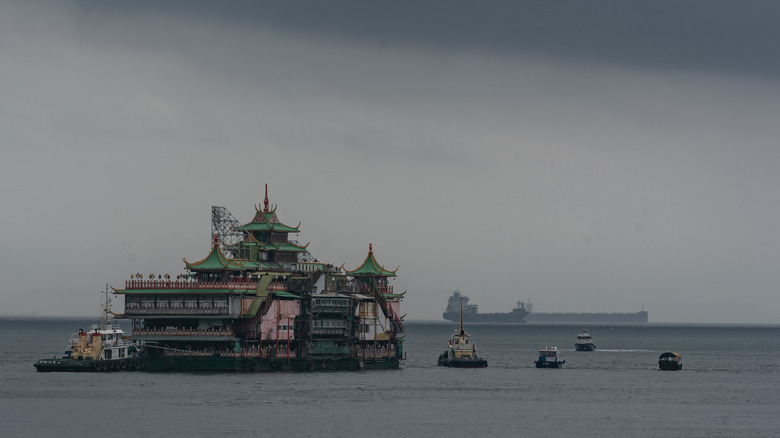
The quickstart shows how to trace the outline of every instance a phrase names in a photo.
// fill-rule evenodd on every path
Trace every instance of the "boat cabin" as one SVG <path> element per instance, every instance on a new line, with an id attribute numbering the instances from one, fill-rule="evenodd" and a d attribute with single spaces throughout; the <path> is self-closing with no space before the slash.
<path id="1" fill-rule="evenodd" d="M 671 352 L 665 352 L 659 356 L 658 366 L 660 370 L 678 370 L 682 369 L 682 362 L 681 355 L 677 353 Z"/>

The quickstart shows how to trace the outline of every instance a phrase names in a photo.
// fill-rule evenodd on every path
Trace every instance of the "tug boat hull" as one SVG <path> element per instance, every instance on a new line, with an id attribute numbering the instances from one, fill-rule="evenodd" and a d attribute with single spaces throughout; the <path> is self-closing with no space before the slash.
<path id="1" fill-rule="evenodd" d="M 54 359 L 42 359 L 33 364 L 38 372 L 90 372 L 95 371 L 93 363 L 97 361 L 89 360 Z"/>
<path id="2" fill-rule="evenodd" d="M 63 358 L 42 359 L 33 364 L 37 371 L 42 372 L 93 372 L 116 371 L 130 371 L 141 370 L 145 368 L 147 363 L 144 357 L 137 356 L 122 359 L 110 360 L 82 360 Z"/>
<path id="3" fill-rule="evenodd" d="M 565 362 L 565 360 L 561 359 L 559 355 L 559 351 L 557 347 L 548 345 L 539 351 L 538 360 L 534 361 L 536 368 L 549 368 L 554 369 L 561 368 Z"/>
<path id="4" fill-rule="evenodd" d="M 535 361 L 535 364 L 536 368 L 550 368 L 554 369 L 561 368 L 565 362 L 565 360 L 561 360 L 563 361 Z"/>
<path id="5" fill-rule="evenodd" d="M 483 368 L 487 367 L 487 360 L 480 358 L 448 358 L 448 352 L 444 352 L 438 359 L 438 366 L 443 366 L 455 368 Z"/>

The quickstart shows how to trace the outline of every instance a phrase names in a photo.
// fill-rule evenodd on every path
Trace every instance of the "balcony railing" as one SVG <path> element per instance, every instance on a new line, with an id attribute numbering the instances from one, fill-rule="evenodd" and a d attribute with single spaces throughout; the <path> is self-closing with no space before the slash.
<path id="1" fill-rule="evenodd" d="M 186 329 L 133 329 L 133 336 L 171 336 L 194 337 L 233 337 L 235 333 L 231 330 L 208 330 Z"/>
<path id="2" fill-rule="evenodd" d="M 390 348 L 385 348 L 378 346 L 374 347 L 368 346 L 365 349 L 358 345 L 353 345 L 351 348 L 351 352 L 353 356 L 365 358 L 381 358 L 392 357 L 396 356 L 396 350 L 395 346 L 391 344 Z"/>
<path id="3" fill-rule="evenodd" d="M 312 311 L 316 313 L 339 314 L 343 314 L 350 313 L 351 309 L 348 305 L 343 306 L 321 305 L 316 304 L 312 306 Z"/>
<path id="4" fill-rule="evenodd" d="M 259 282 L 247 281 L 213 282 L 206 282 L 187 280 L 175 280 L 171 281 L 161 280 L 126 280 L 126 289 L 256 289 Z M 273 282 L 268 285 L 268 290 L 287 290 L 287 283 Z"/>
<path id="5" fill-rule="evenodd" d="M 253 358 L 276 359 L 297 359 L 297 353 L 295 350 L 289 351 L 281 346 L 278 350 L 273 348 L 257 349 L 245 349 L 238 352 L 232 351 L 198 350 L 165 349 L 164 356 L 216 356 L 240 358 Z"/>
<path id="6" fill-rule="evenodd" d="M 341 291 L 349 293 L 359 293 L 369 295 L 371 295 L 373 289 L 363 284 L 347 283 Z M 379 293 L 384 294 L 393 294 L 393 286 L 377 286 L 376 289 Z"/>
<path id="7" fill-rule="evenodd" d="M 150 307 L 127 305 L 125 307 L 125 314 L 147 314 L 151 315 L 174 314 L 185 314 L 189 315 L 202 314 L 214 315 L 229 314 L 229 309 L 227 306 L 213 307 L 180 307 L 166 306 Z"/>
<path id="8" fill-rule="evenodd" d="M 324 336 L 322 335 L 331 336 L 346 336 L 348 333 L 347 328 L 341 327 L 342 328 L 336 327 L 311 327 L 311 334 L 315 336 Z"/>

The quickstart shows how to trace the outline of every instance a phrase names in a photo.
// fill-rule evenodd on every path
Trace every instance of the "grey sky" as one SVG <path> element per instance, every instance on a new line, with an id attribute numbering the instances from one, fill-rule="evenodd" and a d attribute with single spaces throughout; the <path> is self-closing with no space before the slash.
<path id="1" fill-rule="evenodd" d="M 92 315 L 98 312 L 97 294 L 106 282 L 119 288 L 131 273 L 181 273 L 181 258 L 200 259 L 209 251 L 210 205 L 225 205 L 240 221 L 249 221 L 266 182 L 282 221 L 294 225 L 302 221 L 300 240 L 321 260 L 356 267 L 372 242 L 379 261 L 400 271 L 394 287 L 408 291 L 403 310 L 410 319 L 439 319 L 450 291 L 460 289 L 485 311 L 508 310 L 517 299 L 531 298 L 538 311 L 637 311 L 644 305 L 654 322 L 707 322 L 778 323 L 778 220 L 780 71 L 775 47 L 780 40 L 777 2 L 425 2 L 378 5 L 372 2 L 329 2 L 266 4 L 251 2 L 57 2 L 0 1 L 0 130 L 2 134 L 0 241 L 0 314 Z"/>

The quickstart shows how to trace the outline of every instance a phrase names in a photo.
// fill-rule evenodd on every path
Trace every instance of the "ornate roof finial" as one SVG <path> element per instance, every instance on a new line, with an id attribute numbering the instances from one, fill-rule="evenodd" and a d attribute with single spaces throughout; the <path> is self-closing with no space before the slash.
<path id="1" fill-rule="evenodd" d="M 269 210 L 269 202 L 268 195 L 267 182 L 265 185 L 265 191 L 264 208 L 264 212 L 268 212 Z"/>
<path id="2" fill-rule="evenodd" d="M 370 242 L 369 247 L 369 252 L 372 252 L 372 245 Z"/>
<path id="3" fill-rule="evenodd" d="M 219 234 L 217 233 L 215 233 L 214 238 L 214 245 L 218 245 L 219 243 Z"/>

